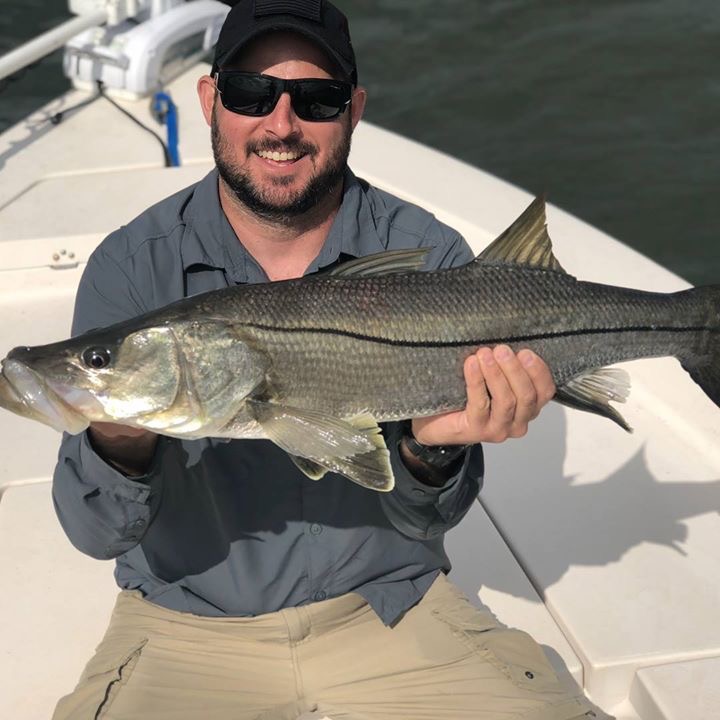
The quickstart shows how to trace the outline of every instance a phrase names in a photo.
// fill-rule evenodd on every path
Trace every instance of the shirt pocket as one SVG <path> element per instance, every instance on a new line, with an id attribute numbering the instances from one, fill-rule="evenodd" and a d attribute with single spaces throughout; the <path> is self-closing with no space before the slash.
<path id="1" fill-rule="evenodd" d="M 472 651 L 484 658 L 494 666 L 517 687 L 541 693 L 564 693 L 565 689 L 539 644 L 529 635 L 522 631 L 505 627 L 488 611 L 480 610 L 469 604 L 464 603 L 448 608 L 440 608 L 432 612 L 437 618 L 446 623 L 452 628 L 454 633 L 464 641 Z"/>

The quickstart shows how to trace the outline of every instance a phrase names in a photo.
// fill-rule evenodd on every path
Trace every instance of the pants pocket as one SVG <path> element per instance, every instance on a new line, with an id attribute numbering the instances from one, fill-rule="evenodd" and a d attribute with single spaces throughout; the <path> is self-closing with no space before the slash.
<path id="1" fill-rule="evenodd" d="M 127 683 L 141 656 L 143 649 L 147 643 L 146 638 L 130 647 L 119 650 L 101 646 L 94 657 L 88 663 L 75 690 L 60 700 L 53 716 L 53 720 L 99 720 L 104 717 L 123 686 Z"/>
<path id="2" fill-rule="evenodd" d="M 481 611 L 467 602 L 448 608 L 441 608 L 434 611 L 434 615 L 452 627 L 453 631 L 466 642 L 469 647 L 493 665 L 517 687 L 540 693 L 564 693 L 566 690 L 538 643 L 527 633 L 501 625 L 489 611 Z"/>
<path id="3" fill-rule="evenodd" d="M 518 687 L 541 693 L 565 693 L 566 689 L 558 677 L 539 644 L 527 633 L 514 629 L 501 628 L 477 639 L 480 651 Z"/>

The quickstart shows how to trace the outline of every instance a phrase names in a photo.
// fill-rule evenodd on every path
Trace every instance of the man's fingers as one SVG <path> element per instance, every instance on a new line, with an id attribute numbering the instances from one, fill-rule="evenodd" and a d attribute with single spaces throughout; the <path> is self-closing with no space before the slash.
<path id="1" fill-rule="evenodd" d="M 555 387 L 548 366 L 530 350 L 522 350 L 516 355 L 509 347 L 500 345 L 492 349 L 485 347 L 479 349 L 465 360 L 463 368 L 468 402 L 464 410 L 431 417 L 413 419 L 413 432 L 418 441 L 427 444 L 460 444 L 480 442 L 501 442 L 510 437 L 522 437 L 527 431 L 528 423 L 538 415 L 541 409 L 555 394 Z"/>
<path id="2" fill-rule="evenodd" d="M 484 383 L 484 404 L 476 406 L 469 396 L 467 412 L 468 420 L 472 427 L 478 428 L 482 425 L 485 439 L 491 441 L 502 441 L 508 437 L 508 428 L 512 423 L 515 413 L 515 398 L 504 372 L 493 351 L 488 348 L 481 348 L 476 354 L 479 361 Z"/>
<path id="3" fill-rule="evenodd" d="M 527 432 L 527 423 L 536 417 L 539 412 L 537 392 L 532 379 L 528 373 L 524 364 L 517 355 L 512 352 L 509 347 L 501 345 L 494 348 L 494 354 L 504 374 L 515 401 L 514 415 L 511 419 L 511 427 L 509 431 L 510 436 L 515 437 L 523 435 Z"/>
<path id="4" fill-rule="evenodd" d="M 529 349 L 525 349 L 518 352 L 517 356 L 531 380 L 534 386 L 537 397 L 538 411 L 554 397 L 557 389 L 553 379 L 549 368 L 545 362 Z"/>
<path id="5" fill-rule="evenodd" d="M 486 440 L 501 441 L 509 437 L 520 437 L 526 434 L 529 422 L 537 417 L 542 407 L 555 395 L 555 387 L 548 366 L 531 350 L 522 350 L 516 355 L 507 345 L 498 345 L 494 349 L 482 348 L 476 353 L 483 380 L 482 384 L 476 385 L 476 392 L 472 395 L 468 384 L 468 399 L 467 418 L 471 427 L 479 428 L 482 423 Z"/>
<path id="6" fill-rule="evenodd" d="M 488 391 L 482 366 L 483 350 L 492 355 L 489 349 L 485 348 L 466 359 L 464 369 L 467 397 L 467 411 L 469 425 L 486 421 L 490 412 L 491 400 Z"/>

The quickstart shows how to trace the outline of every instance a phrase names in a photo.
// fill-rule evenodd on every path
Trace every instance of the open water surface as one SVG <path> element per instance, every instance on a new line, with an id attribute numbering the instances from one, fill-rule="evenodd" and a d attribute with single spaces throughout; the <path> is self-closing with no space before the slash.
<path id="1" fill-rule="evenodd" d="M 588 221 L 696 283 L 720 283 L 720 4 L 714 0 L 417 0 L 335 0 L 350 18 L 361 81 L 371 93 L 366 115 L 370 121 L 437 148 L 491 172 L 534 193 L 547 192 L 550 201 Z M 0 91 L 0 131 L 69 87 L 60 70 L 60 53 L 53 54 Z M 0 0 L 0 54 L 69 18 L 65 0 Z"/>

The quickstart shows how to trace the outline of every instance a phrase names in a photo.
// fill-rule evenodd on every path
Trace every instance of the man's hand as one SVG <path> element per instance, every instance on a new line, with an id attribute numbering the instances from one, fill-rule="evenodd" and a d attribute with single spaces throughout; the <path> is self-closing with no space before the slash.
<path id="1" fill-rule="evenodd" d="M 90 424 L 89 437 L 94 450 L 107 462 L 126 475 L 132 477 L 138 477 L 144 475 L 149 469 L 153 459 L 158 436 L 150 431 L 114 423 L 96 422 Z"/>
<path id="2" fill-rule="evenodd" d="M 481 348 L 464 362 L 464 373 L 467 390 L 467 405 L 464 410 L 431 417 L 412 419 L 412 431 L 418 442 L 427 445 L 447 445 L 470 444 L 482 442 L 501 442 L 509 438 L 517 438 L 526 435 L 529 423 L 554 396 L 556 389 L 549 369 L 543 360 L 530 350 L 524 349 L 515 354 L 508 346 L 500 345 L 493 348 Z"/>

